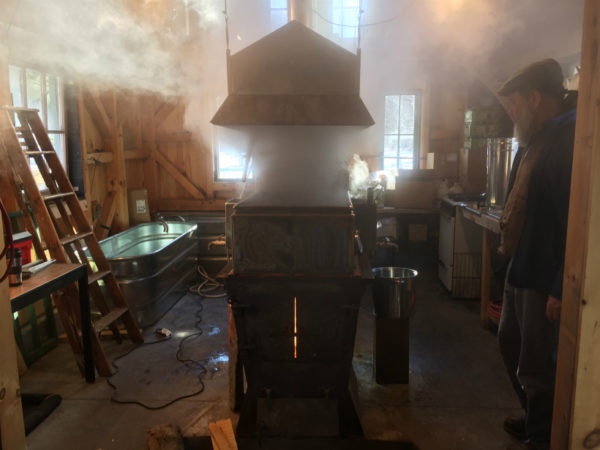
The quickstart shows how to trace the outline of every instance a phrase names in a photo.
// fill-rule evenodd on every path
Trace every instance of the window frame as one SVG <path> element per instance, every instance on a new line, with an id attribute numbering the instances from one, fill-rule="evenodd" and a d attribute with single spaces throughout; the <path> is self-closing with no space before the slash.
<path id="1" fill-rule="evenodd" d="M 221 152 L 220 143 L 217 139 L 217 143 L 212 145 L 214 149 L 216 146 L 216 151 L 213 151 L 213 164 L 214 168 L 213 173 L 213 181 L 216 183 L 222 183 L 226 184 L 231 183 L 240 183 L 245 181 L 243 175 L 238 178 L 219 178 L 220 170 L 220 150 Z M 246 176 L 246 181 L 253 179 L 253 159 L 251 155 L 248 164 Z M 243 159 L 246 159 L 246 155 L 244 153 Z"/>
<path id="2" fill-rule="evenodd" d="M 382 136 L 383 140 L 380 161 L 380 168 L 383 170 L 390 170 L 384 169 L 385 159 L 385 136 L 398 136 L 398 143 L 401 136 L 413 136 L 413 154 L 412 158 L 413 164 L 413 169 L 403 169 L 399 164 L 400 161 L 410 159 L 408 158 L 401 158 L 399 154 L 400 146 L 398 149 L 396 158 L 396 167 L 393 169 L 397 171 L 406 170 L 412 170 L 410 171 L 420 170 L 421 166 L 421 136 L 423 124 L 423 107 L 422 107 L 424 92 L 420 89 L 402 89 L 389 94 L 385 94 L 383 98 L 383 129 Z M 401 133 L 398 127 L 398 133 L 385 133 L 386 107 L 386 99 L 389 97 L 398 97 L 411 95 L 415 95 L 414 118 L 414 125 L 412 134 Z"/>
<path id="3" fill-rule="evenodd" d="M 39 110 L 42 122 L 50 138 L 54 135 L 61 135 L 61 149 L 55 149 L 64 168 L 67 172 L 67 153 L 66 142 L 67 130 L 64 91 L 64 78 L 54 73 L 47 72 L 41 69 L 22 64 L 14 63 L 9 63 L 9 68 L 19 69 L 19 87 L 22 103 L 21 107 L 30 108 L 28 100 L 27 87 L 27 70 L 40 73 L 40 97 L 41 107 Z M 49 76 L 56 78 L 57 84 L 57 101 L 59 110 L 58 115 L 60 129 L 48 129 L 48 119 L 47 82 Z M 11 94 L 11 103 L 13 101 Z"/>
<path id="4" fill-rule="evenodd" d="M 357 1 L 357 6 L 349 6 L 344 3 L 348 0 L 333 0 L 331 7 L 331 18 L 332 26 L 331 31 L 333 35 L 341 39 L 357 39 L 358 35 L 360 8 L 360 1 L 354 0 L 352 1 Z M 356 16 L 353 24 L 344 22 L 344 18 L 346 16 L 345 12 L 351 10 Z M 345 33 L 346 29 L 351 30 L 351 35 L 346 37 Z M 339 14 L 339 21 L 337 20 L 336 15 Z"/>

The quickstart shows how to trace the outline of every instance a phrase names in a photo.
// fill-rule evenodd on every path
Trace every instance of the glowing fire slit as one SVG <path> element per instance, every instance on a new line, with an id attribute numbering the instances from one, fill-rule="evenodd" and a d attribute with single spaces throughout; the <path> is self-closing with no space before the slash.
<path id="1" fill-rule="evenodd" d="M 297 329 L 297 300 L 295 296 L 294 299 L 294 326 L 293 333 L 294 353 L 294 359 L 297 359 L 297 346 L 298 342 Z"/>

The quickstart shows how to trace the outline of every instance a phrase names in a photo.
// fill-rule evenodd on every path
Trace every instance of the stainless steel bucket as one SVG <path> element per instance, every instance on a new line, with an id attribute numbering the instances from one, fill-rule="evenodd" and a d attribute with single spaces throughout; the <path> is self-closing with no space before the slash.
<path id="1" fill-rule="evenodd" d="M 374 277 L 373 292 L 374 315 L 378 317 L 397 318 L 405 318 L 409 316 L 414 306 L 415 300 L 415 278 L 419 275 L 417 271 L 409 268 L 393 267 L 382 267 L 371 269 Z"/>

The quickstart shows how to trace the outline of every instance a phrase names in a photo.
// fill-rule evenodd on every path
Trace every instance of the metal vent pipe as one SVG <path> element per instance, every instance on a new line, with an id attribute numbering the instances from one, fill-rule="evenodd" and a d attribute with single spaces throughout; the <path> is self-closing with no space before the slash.
<path id="1" fill-rule="evenodd" d="M 288 21 L 292 21 L 294 20 L 302 24 L 307 27 L 311 27 L 311 4 L 312 0 L 288 0 Z"/>

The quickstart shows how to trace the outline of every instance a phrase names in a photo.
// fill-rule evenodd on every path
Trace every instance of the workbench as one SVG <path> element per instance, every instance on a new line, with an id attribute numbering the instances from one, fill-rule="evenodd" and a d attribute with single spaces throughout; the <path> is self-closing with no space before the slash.
<path id="1" fill-rule="evenodd" d="M 53 263 L 39 272 L 24 280 L 20 286 L 10 286 L 9 291 L 12 313 L 20 310 L 74 282 L 78 282 L 79 300 L 85 378 L 87 382 L 94 382 L 95 378 L 91 336 L 91 325 L 87 269 L 86 265 Z"/>
<path id="2" fill-rule="evenodd" d="M 481 274 L 480 321 L 481 325 L 484 329 L 488 329 L 490 319 L 496 320 L 488 315 L 488 308 L 490 301 L 491 265 L 492 245 L 492 239 L 491 234 L 500 234 L 499 214 L 494 211 L 490 211 L 486 209 L 475 209 L 464 205 L 459 205 L 459 209 L 465 218 L 481 226 L 483 230 L 482 237 L 482 251 Z"/>

